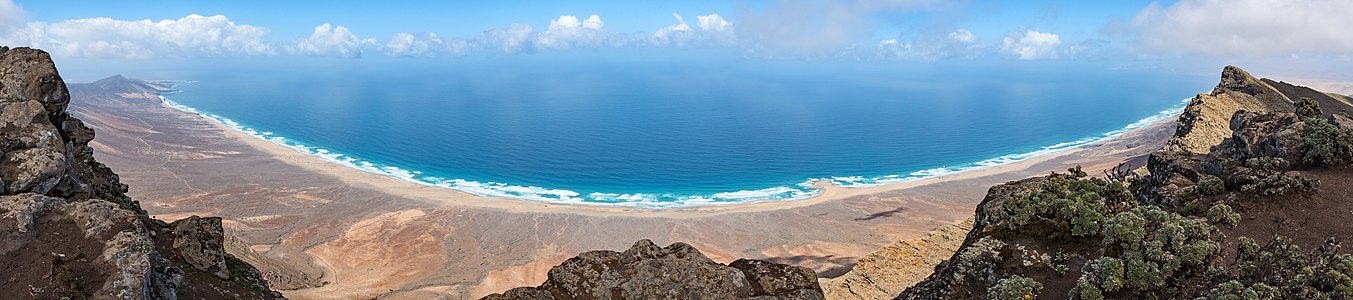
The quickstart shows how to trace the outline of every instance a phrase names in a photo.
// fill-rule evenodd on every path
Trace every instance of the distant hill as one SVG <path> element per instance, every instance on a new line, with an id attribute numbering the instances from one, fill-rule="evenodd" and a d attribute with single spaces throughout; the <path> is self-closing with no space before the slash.
<path id="1" fill-rule="evenodd" d="M 1295 85 L 1280 81 L 1276 81 L 1265 78 L 1262 81 L 1275 88 L 1292 101 L 1296 101 L 1303 97 L 1315 100 L 1321 107 L 1326 117 L 1340 113 L 1353 114 L 1353 105 L 1348 97 L 1341 96 L 1337 98 L 1331 94 L 1318 91 L 1307 87 Z"/>
<path id="2" fill-rule="evenodd" d="M 173 90 L 172 88 L 147 81 L 127 78 L 121 75 L 115 75 L 91 83 L 83 84 L 72 84 L 68 87 L 74 92 L 91 93 L 95 94 L 99 93 L 125 95 L 130 94 L 142 95 L 142 98 L 152 98 L 159 93 Z"/>

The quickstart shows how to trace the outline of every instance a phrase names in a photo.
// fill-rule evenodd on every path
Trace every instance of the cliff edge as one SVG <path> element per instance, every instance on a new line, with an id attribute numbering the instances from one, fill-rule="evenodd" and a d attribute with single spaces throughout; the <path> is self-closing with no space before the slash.
<path id="1" fill-rule="evenodd" d="M 971 218 L 962 222 L 946 225 L 939 228 L 920 238 L 896 241 L 858 259 L 850 271 L 838 277 L 823 282 L 824 295 L 829 299 L 885 299 L 893 297 L 929 276 L 937 265 L 950 257 L 961 245 L 967 232 L 972 229 L 973 221 Z"/>
<path id="2" fill-rule="evenodd" d="M 125 195 L 127 188 L 110 169 L 95 160 L 88 144 L 96 136 L 92 130 L 66 112 L 70 99 L 69 92 L 48 54 L 37 49 L 0 47 L 0 154 L 0 218 L 0 257 L 7 258 L 0 261 L 0 299 L 148 299 L 205 298 L 272 299 L 281 295 L 270 290 L 254 268 L 225 253 L 220 219 L 192 217 L 171 223 L 150 219 L 138 203 Z"/>

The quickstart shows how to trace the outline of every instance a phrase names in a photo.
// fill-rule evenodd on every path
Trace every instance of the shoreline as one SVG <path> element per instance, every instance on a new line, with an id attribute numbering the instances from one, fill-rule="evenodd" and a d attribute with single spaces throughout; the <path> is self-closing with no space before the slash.
<path id="1" fill-rule="evenodd" d="M 541 284 L 550 268 L 577 254 L 596 249 L 623 249 L 644 238 L 660 245 L 686 241 L 714 261 L 729 262 L 739 258 L 753 258 L 805 267 L 829 278 L 850 269 L 858 258 L 894 241 L 922 237 L 936 227 L 967 219 L 992 185 L 1080 165 L 1093 175 L 1127 161 L 1137 166 L 1143 157 L 1163 145 L 1175 129 L 1171 117 L 1101 142 L 1008 164 L 922 180 L 861 188 L 845 188 L 822 184 L 823 194 L 809 199 L 733 205 L 659 209 L 550 203 L 484 197 L 445 188 L 421 185 L 340 165 L 230 128 L 208 117 L 172 108 L 152 93 L 112 94 L 76 84 L 71 111 L 101 134 L 91 143 L 96 155 L 133 188 L 127 194 L 140 201 L 153 217 L 168 220 L 194 215 L 222 217 L 223 228 L 257 253 L 258 263 L 276 270 L 293 270 L 279 283 L 290 288 L 283 294 L 294 299 L 365 298 L 475 298 L 515 287 Z"/>
<path id="2" fill-rule="evenodd" d="M 348 183 L 368 186 L 399 195 L 439 204 L 531 212 L 566 212 L 602 216 L 606 215 L 642 213 L 649 216 L 681 218 L 720 213 L 757 212 L 804 207 L 835 200 L 918 187 L 932 184 L 991 176 L 1026 169 L 1030 166 L 1068 156 L 1092 146 L 1100 145 L 1152 127 L 1171 124 L 1188 100 L 1117 130 L 1071 142 L 1066 142 L 1025 153 L 1007 155 L 964 165 L 970 166 L 951 171 L 948 167 L 917 171 L 910 174 L 938 171 L 947 173 L 916 178 L 904 177 L 896 181 L 846 186 L 839 184 L 835 176 L 831 179 L 811 179 L 800 185 L 808 188 L 808 196 L 802 198 L 770 199 L 742 202 L 708 202 L 704 204 L 668 207 L 629 206 L 617 203 L 577 202 L 562 203 L 527 199 L 481 195 L 451 187 L 440 186 L 412 179 L 377 173 L 301 151 L 295 147 L 248 132 L 253 130 L 238 125 L 232 126 L 219 119 L 160 96 L 160 105 L 173 111 L 203 119 L 235 140 L 241 141 L 258 150 L 268 153 L 289 164 L 320 173 L 336 177 Z M 994 161 L 998 163 L 982 165 Z"/>

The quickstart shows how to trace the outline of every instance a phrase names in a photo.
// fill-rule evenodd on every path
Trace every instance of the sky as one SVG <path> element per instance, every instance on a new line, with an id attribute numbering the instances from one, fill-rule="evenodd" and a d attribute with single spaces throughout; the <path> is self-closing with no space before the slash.
<path id="1" fill-rule="evenodd" d="M 1353 35 L 1345 31 L 1353 26 L 1353 1 L 1337 0 L 1027 1 L 895 0 L 640 1 L 151 1 L 0 0 L 0 45 L 38 47 L 61 57 L 108 63 L 177 58 L 316 57 L 354 59 L 473 59 L 587 53 L 635 53 L 648 54 L 697 53 L 764 60 L 947 62 L 952 61 L 1061 61 L 1114 62 L 1120 65 L 1237 64 L 1339 75 L 1330 66 L 1353 67 Z"/>

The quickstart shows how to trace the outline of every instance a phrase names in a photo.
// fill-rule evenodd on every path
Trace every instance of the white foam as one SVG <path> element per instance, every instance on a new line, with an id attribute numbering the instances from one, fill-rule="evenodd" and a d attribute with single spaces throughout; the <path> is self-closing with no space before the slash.
<path id="1" fill-rule="evenodd" d="M 792 186 L 780 186 L 762 189 L 712 193 L 708 195 L 679 195 L 668 193 L 615 193 L 595 192 L 584 195 L 571 190 L 516 185 L 494 182 L 485 182 L 424 176 L 419 172 L 393 166 L 374 163 L 322 148 L 306 145 L 286 138 L 269 131 L 258 131 L 222 116 L 205 112 L 183 105 L 161 96 L 164 103 L 170 107 L 207 118 L 240 132 L 340 165 L 375 174 L 388 176 L 417 184 L 458 190 L 481 196 L 517 199 L 553 203 L 601 205 L 652 208 L 671 208 L 742 204 L 775 201 L 786 201 L 810 198 L 821 194 L 822 190 L 813 186 L 818 180 L 827 180 L 838 186 L 849 187 L 864 187 L 920 180 L 1012 163 L 1038 156 L 1056 153 L 1109 140 L 1129 131 L 1172 117 L 1181 113 L 1188 100 L 1167 110 L 1102 135 L 1043 147 L 1039 150 L 1025 153 L 1012 154 L 952 167 L 944 167 L 915 171 L 904 175 L 896 174 L 875 177 L 853 176 L 839 176 L 819 179 L 813 178 Z"/>
<path id="2" fill-rule="evenodd" d="M 830 178 L 835 185 L 846 187 L 865 187 L 883 185 L 892 183 L 916 181 L 958 173 L 1004 165 L 1021 161 L 1040 156 L 1058 153 L 1107 141 L 1133 130 L 1179 115 L 1191 100 L 1187 98 L 1175 105 L 1156 114 L 1132 123 L 1122 128 L 1099 135 L 1051 145 L 1032 152 L 1005 155 L 972 163 L 955 166 L 949 166 L 917 171 L 904 175 L 888 175 L 870 178 L 864 178 L 860 176 L 836 177 Z"/>

